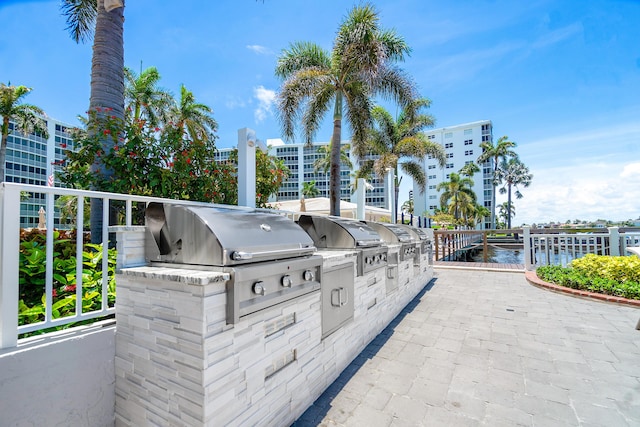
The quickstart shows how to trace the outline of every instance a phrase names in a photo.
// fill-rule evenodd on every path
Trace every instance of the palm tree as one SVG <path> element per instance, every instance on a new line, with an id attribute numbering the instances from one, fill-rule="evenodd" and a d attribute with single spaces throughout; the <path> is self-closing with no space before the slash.
<path id="1" fill-rule="evenodd" d="M 494 180 L 494 185 L 503 185 L 500 189 L 501 194 L 508 193 L 507 208 L 508 217 L 507 228 L 511 228 L 512 188 L 515 188 L 515 196 L 519 199 L 523 197 L 518 188 L 519 184 L 525 187 L 529 186 L 533 177 L 528 168 L 520 161 L 518 157 L 513 157 L 508 160 L 503 160 L 500 165 L 496 173 Z"/>
<path id="2" fill-rule="evenodd" d="M 496 188 L 495 179 L 496 174 L 500 161 L 509 157 L 515 157 L 518 155 L 511 149 L 517 146 L 516 142 L 509 141 L 506 135 L 499 138 L 496 144 L 494 146 L 492 141 L 485 141 L 480 144 L 480 146 L 483 150 L 482 154 L 477 158 L 477 163 L 481 165 L 488 161 L 493 161 L 493 174 L 492 178 L 493 186 L 491 208 L 491 221 L 492 227 L 495 227 Z"/>
<path id="3" fill-rule="evenodd" d="M 63 14 L 67 19 L 67 28 L 75 42 L 85 42 L 93 37 L 93 51 L 91 71 L 91 86 L 89 106 L 89 110 L 97 112 L 97 118 L 101 118 L 107 114 L 124 121 L 124 46 L 123 35 L 124 13 L 124 0 L 62 0 L 61 6 Z M 91 199 L 91 239 L 93 243 L 102 243 L 102 212 L 103 208 L 102 199 Z M 104 152 L 110 150 L 113 144 L 112 138 L 108 135 L 101 135 L 95 126 L 88 126 L 90 136 L 100 136 Z M 91 172 L 95 174 L 101 174 L 107 178 L 113 175 L 113 171 L 107 169 L 103 163 L 97 162 L 91 165 Z"/>
<path id="4" fill-rule="evenodd" d="M 428 156 L 432 156 L 437 159 L 441 167 L 445 166 L 446 156 L 445 151 L 441 144 L 431 141 L 421 132 L 424 128 L 433 126 L 434 120 L 432 116 L 421 112 L 430 105 L 430 101 L 424 97 L 413 101 L 402 109 L 396 121 L 389 112 L 379 106 L 373 107 L 372 114 L 374 125 L 369 131 L 366 148 L 368 152 L 377 158 L 362 161 L 362 169 L 374 171 L 376 175 L 383 179 L 389 168 L 395 171 L 394 196 L 396 211 L 392 215 L 397 215 L 399 189 L 403 176 L 399 172 L 399 167 L 418 184 L 421 194 L 426 190 L 427 177 L 422 166 L 422 161 Z M 406 158 L 404 162 L 398 162 L 402 158 Z"/>
<path id="5" fill-rule="evenodd" d="M 321 155 L 314 163 L 314 170 L 317 172 L 321 170 L 325 173 L 328 173 L 331 165 L 331 145 L 323 145 L 317 148 L 317 153 Z M 346 166 L 350 171 L 353 167 L 349 154 L 350 146 L 349 144 L 342 144 L 340 151 L 340 159 L 341 165 Z"/>
<path id="6" fill-rule="evenodd" d="M 462 176 L 468 177 L 469 178 L 473 178 L 474 173 L 480 172 L 480 169 L 478 165 L 472 162 L 468 162 L 459 170 L 459 174 Z"/>
<path id="7" fill-rule="evenodd" d="M 217 128 L 217 123 L 211 115 L 213 110 L 205 104 L 196 102 L 195 97 L 191 91 L 187 90 L 185 86 L 181 85 L 179 101 L 174 105 L 169 113 L 169 118 L 175 126 L 177 126 L 183 133 L 186 136 L 196 143 L 202 143 L 207 144 L 212 142 L 216 139 L 214 133 Z"/>
<path id="8" fill-rule="evenodd" d="M 474 225 L 481 224 L 486 217 L 490 216 L 490 212 L 489 209 L 483 206 L 476 204 L 474 207 Z"/>
<path id="9" fill-rule="evenodd" d="M 126 112 L 134 122 L 142 119 L 147 121 L 150 126 L 155 127 L 161 122 L 166 121 L 165 114 L 169 107 L 174 101 L 172 95 L 157 86 L 161 76 L 155 67 L 150 67 L 144 70 L 138 76 L 134 71 L 127 67 L 124 70 L 125 82 L 125 92 Z"/>
<path id="10" fill-rule="evenodd" d="M 303 183 L 302 194 L 303 196 L 312 198 L 317 196 L 319 194 L 319 190 L 318 189 L 315 185 L 315 180 L 312 181 Z"/>
<path id="11" fill-rule="evenodd" d="M 283 133 L 286 139 L 293 139 L 295 123 L 300 120 L 306 142 L 310 143 L 321 124 L 322 119 L 333 105 L 333 131 L 331 140 L 330 195 L 330 215 L 340 215 L 340 149 L 342 137 L 342 119 L 346 119 L 352 133 L 351 144 L 357 154 L 363 154 L 368 129 L 371 124 L 371 98 L 377 95 L 392 99 L 402 106 L 406 106 L 415 96 L 415 84 L 399 69 L 393 66 L 394 62 L 402 60 L 411 52 L 404 39 L 391 30 L 385 30 L 380 27 L 378 14 L 371 4 L 353 7 L 339 28 L 330 53 L 315 44 L 306 42 L 296 42 L 282 52 L 277 63 L 275 74 L 285 80 L 278 95 L 278 105 Z"/>
<path id="12" fill-rule="evenodd" d="M 22 103 L 22 99 L 33 89 L 23 86 L 13 86 L 9 83 L 6 85 L 0 82 L 0 115 L 2 118 L 0 148 L 0 182 L 5 182 L 5 174 L 7 142 L 10 131 L 9 122 L 14 121 L 15 128 L 22 133 L 29 134 L 36 131 L 41 133 L 48 138 L 47 126 L 45 121 L 42 117 L 44 114 L 43 110 L 34 105 Z"/>
<path id="13" fill-rule="evenodd" d="M 414 203 L 413 199 L 408 199 L 402 204 L 401 209 L 401 210 L 410 214 L 413 214 L 414 212 Z"/>
<path id="14" fill-rule="evenodd" d="M 498 216 L 499 218 L 505 226 L 507 229 L 506 225 L 509 217 L 516 217 L 516 212 L 515 207 L 512 203 L 509 209 L 509 203 L 507 202 L 503 202 L 499 207 L 499 212 Z"/>
<path id="15" fill-rule="evenodd" d="M 450 181 L 445 181 L 438 184 L 436 188 L 439 191 L 443 191 L 440 198 L 440 206 L 449 213 L 453 215 L 456 220 L 466 220 L 472 213 L 477 199 L 475 194 L 472 189 L 474 183 L 469 177 L 462 178 L 458 173 L 450 173 Z"/>

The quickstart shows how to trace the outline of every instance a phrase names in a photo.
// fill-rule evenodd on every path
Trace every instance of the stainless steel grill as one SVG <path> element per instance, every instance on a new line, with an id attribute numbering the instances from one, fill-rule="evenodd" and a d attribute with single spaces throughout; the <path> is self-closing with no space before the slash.
<path id="1" fill-rule="evenodd" d="M 318 248 L 350 250 L 357 250 L 357 275 L 361 276 L 368 272 L 387 266 L 387 247 L 383 246 L 384 242 L 378 233 L 366 224 L 362 222 L 333 216 L 307 215 L 301 215 L 298 220 L 298 224 L 306 231 Z"/>
<path id="2" fill-rule="evenodd" d="M 431 242 L 427 234 L 421 229 L 410 225 L 402 224 L 398 224 L 396 225 L 408 231 L 415 241 L 419 242 L 420 252 L 421 254 L 425 254 L 430 253 L 430 248 Z"/>
<path id="3" fill-rule="evenodd" d="M 417 254 L 416 242 L 413 238 L 410 232 L 397 224 L 380 223 L 368 221 L 365 223 L 378 232 L 384 241 L 388 243 L 399 243 L 401 246 L 399 254 L 401 262 L 407 259 L 415 258 Z"/>
<path id="4" fill-rule="evenodd" d="M 313 254 L 316 250 L 312 239 L 299 226 L 284 216 L 253 210 L 151 203 L 146 208 L 146 257 L 153 265 L 213 270 L 229 273 L 232 279 L 227 282 L 227 323 L 236 323 L 245 316 L 320 289 L 322 257 Z"/>

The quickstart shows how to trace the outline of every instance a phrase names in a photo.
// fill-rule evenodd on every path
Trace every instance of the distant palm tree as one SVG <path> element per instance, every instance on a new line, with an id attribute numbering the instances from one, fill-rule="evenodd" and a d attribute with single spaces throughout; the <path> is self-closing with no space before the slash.
<path id="1" fill-rule="evenodd" d="M 124 41 L 123 37 L 124 17 L 124 0 L 62 0 L 61 9 L 67 20 L 67 29 L 75 42 L 85 42 L 93 37 L 93 52 L 91 70 L 91 88 L 89 106 L 89 111 L 95 111 L 98 119 L 106 115 L 112 116 L 124 121 Z M 94 198 L 91 202 L 91 239 L 93 243 L 102 243 L 102 212 L 103 208 L 102 199 Z M 95 126 L 88 126 L 90 136 L 100 136 L 104 152 L 108 152 L 114 143 L 110 136 L 101 134 Z M 103 163 L 97 162 L 91 165 L 91 173 L 100 174 L 107 178 L 113 176 L 113 171 L 105 167 Z"/>
<path id="2" fill-rule="evenodd" d="M 321 171 L 328 174 L 331 164 L 331 145 L 323 145 L 317 148 L 317 152 L 321 155 L 314 163 L 314 169 L 317 173 L 317 171 Z M 340 164 L 346 166 L 350 171 L 353 167 L 349 154 L 350 146 L 349 144 L 342 144 L 340 151 Z"/>
<path id="3" fill-rule="evenodd" d="M 373 154 L 376 158 L 362 161 L 361 169 L 374 171 L 376 175 L 382 179 L 386 176 L 388 168 L 395 171 L 394 196 L 396 210 L 393 214 L 397 215 L 398 198 L 400 185 L 403 177 L 399 172 L 399 166 L 402 171 L 413 179 L 423 194 L 426 188 L 427 178 L 421 162 L 428 156 L 432 156 L 437 159 L 442 168 L 446 163 L 445 151 L 441 144 L 429 140 L 421 131 L 427 127 L 433 126 L 434 121 L 433 117 L 420 111 L 430 105 L 430 101 L 424 97 L 413 101 L 406 107 L 402 109 L 396 121 L 384 108 L 377 106 L 371 111 L 375 126 L 370 129 L 366 147 L 368 153 Z M 400 162 L 402 158 L 406 159 Z"/>
<path id="4" fill-rule="evenodd" d="M 459 173 L 461 176 L 465 176 L 469 178 L 473 178 L 473 175 L 478 172 L 480 172 L 480 169 L 478 165 L 472 162 L 468 162 L 470 163 L 466 163 L 460 170 Z"/>
<path id="5" fill-rule="evenodd" d="M 316 184 L 315 180 L 308 182 L 304 182 L 303 185 L 302 192 L 303 196 L 312 198 L 317 196 L 319 194 L 319 190 L 318 189 L 315 185 Z"/>
<path id="6" fill-rule="evenodd" d="M 409 199 L 404 202 L 401 207 L 401 210 L 409 214 L 413 214 L 414 212 L 414 203 L 413 199 Z"/>
<path id="7" fill-rule="evenodd" d="M 2 117 L 0 151 L 0 182 L 5 182 L 5 173 L 7 142 L 10 131 L 9 122 L 14 121 L 15 129 L 21 132 L 27 134 L 38 131 L 48 138 L 47 126 L 45 121 L 42 117 L 44 114 L 43 110 L 34 105 L 22 103 L 22 99 L 33 89 L 22 86 L 12 86 L 9 84 L 0 83 L 0 116 Z"/>
<path id="8" fill-rule="evenodd" d="M 512 203 L 509 209 L 509 203 L 507 202 L 503 202 L 499 207 L 499 212 L 498 217 L 507 229 L 506 225 L 509 217 L 516 217 L 516 212 L 515 207 Z"/>
<path id="9" fill-rule="evenodd" d="M 465 223 L 467 219 L 473 212 L 477 198 L 472 189 L 474 182 L 469 178 L 462 178 L 456 173 L 450 173 L 450 180 L 439 183 L 436 188 L 438 191 L 442 191 L 440 199 L 440 206 L 457 220 L 463 220 Z"/>
<path id="10" fill-rule="evenodd" d="M 517 155 L 512 148 L 516 147 L 516 143 L 508 140 L 508 136 L 503 136 L 498 139 L 495 145 L 490 141 L 481 142 L 480 147 L 484 150 L 477 160 L 477 164 L 481 165 L 488 161 L 493 161 L 493 173 L 492 178 L 493 186 L 491 206 L 491 221 L 492 227 L 495 227 L 496 190 L 495 177 L 500 161 L 505 159 L 508 157 L 516 157 Z"/>
<path id="11" fill-rule="evenodd" d="M 520 161 L 518 157 L 514 157 L 507 160 L 503 160 L 500 165 L 496 173 L 494 180 L 494 185 L 503 185 L 500 189 L 501 194 L 508 193 L 507 208 L 508 217 L 507 228 L 511 228 L 512 188 L 515 188 L 515 196 L 519 199 L 523 197 L 518 188 L 519 184 L 525 187 L 529 186 L 533 177 L 528 168 Z"/>
<path id="12" fill-rule="evenodd" d="M 142 119 L 147 121 L 150 127 L 155 127 L 160 123 L 166 121 L 166 113 L 174 100 L 171 94 L 157 87 L 161 75 L 155 67 L 150 67 L 144 70 L 138 76 L 134 71 L 127 67 L 124 70 L 125 82 L 125 101 L 127 114 L 135 121 Z"/>
<path id="13" fill-rule="evenodd" d="M 490 216 L 490 210 L 487 208 L 483 206 L 476 204 L 474 207 L 474 225 L 480 224 L 485 220 L 483 219 L 489 216 Z"/>
<path id="14" fill-rule="evenodd" d="M 187 90 L 185 86 L 181 84 L 180 93 L 180 99 L 172 107 L 169 113 L 169 120 L 182 131 L 184 135 L 191 139 L 191 141 L 198 143 L 208 143 L 213 142 L 215 138 L 214 133 L 217 129 L 217 123 L 211 115 L 213 110 L 208 106 L 204 104 L 196 102 L 195 97 L 191 91 Z"/>
<path id="15" fill-rule="evenodd" d="M 342 138 L 342 120 L 346 119 L 352 133 L 351 142 L 357 153 L 361 153 L 371 122 L 371 98 L 378 95 L 393 99 L 404 107 L 415 97 L 414 83 L 392 63 L 403 59 L 410 51 L 404 39 L 391 30 L 381 28 L 377 11 L 369 3 L 352 8 L 338 30 L 331 52 L 327 52 L 316 44 L 305 42 L 295 42 L 281 53 L 274 74 L 285 80 L 278 95 L 278 105 L 283 133 L 286 139 L 294 139 L 294 123 L 300 121 L 307 144 L 311 142 L 327 112 L 333 108 L 333 131 L 331 140 L 330 193 L 330 215 L 340 215 L 340 149 Z"/>

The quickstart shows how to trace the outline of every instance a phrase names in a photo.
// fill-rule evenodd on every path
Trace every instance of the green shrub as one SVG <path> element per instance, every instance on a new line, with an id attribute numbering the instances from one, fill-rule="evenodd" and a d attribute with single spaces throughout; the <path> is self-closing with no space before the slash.
<path id="1" fill-rule="evenodd" d="M 24 325 L 44 321 L 45 315 L 46 235 L 44 231 L 34 229 L 28 232 L 22 231 L 21 236 L 19 267 L 19 325 Z M 53 234 L 54 239 L 53 274 L 52 319 L 75 315 L 76 297 L 76 242 L 75 231 L 55 230 Z M 102 246 L 85 242 L 83 246 L 82 275 L 82 313 L 100 310 L 102 305 Z M 115 249 L 108 249 L 108 306 L 115 305 L 115 275 L 116 253 Z M 79 323 L 72 323 L 24 335 L 26 336 L 53 330 L 66 329 Z"/>
<path id="2" fill-rule="evenodd" d="M 632 299 L 640 299 L 640 258 L 636 257 L 610 256 L 604 256 L 589 254 L 581 258 L 573 260 L 567 267 L 557 266 L 542 266 L 537 268 L 536 273 L 542 280 L 570 288 L 611 295 Z"/>

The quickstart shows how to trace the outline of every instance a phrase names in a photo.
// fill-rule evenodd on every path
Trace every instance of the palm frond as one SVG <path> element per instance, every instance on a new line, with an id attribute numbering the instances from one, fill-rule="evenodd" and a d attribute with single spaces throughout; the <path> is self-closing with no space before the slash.
<path id="1" fill-rule="evenodd" d="M 63 0 L 61 4 L 61 9 L 62 13 L 66 18 L 67 25 L 66 29 L 70 34 L 73 40 L 77 43 L 84 43 L 92 39 L 95 28 L 95 23 L 98 11 L 98 7 L 97 0 Z"/>

